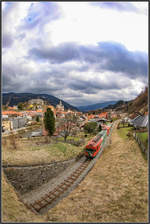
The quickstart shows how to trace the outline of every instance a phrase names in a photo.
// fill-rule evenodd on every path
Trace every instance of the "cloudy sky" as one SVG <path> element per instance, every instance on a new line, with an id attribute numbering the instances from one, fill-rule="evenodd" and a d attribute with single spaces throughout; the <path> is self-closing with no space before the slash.
<path id="1" fill-rule="evenodd" d="M 87 105 L 102 102 L 122 99 L 127 100 L 135 98 L 144 88 L 148 82 L 148 2 L 47 2 L 31 2 L 2 2 L 2 9 L 2 88 L 3 92 L 20 92 L 43 93 L 50 94 L 62 99 L 75 106 Z"/>

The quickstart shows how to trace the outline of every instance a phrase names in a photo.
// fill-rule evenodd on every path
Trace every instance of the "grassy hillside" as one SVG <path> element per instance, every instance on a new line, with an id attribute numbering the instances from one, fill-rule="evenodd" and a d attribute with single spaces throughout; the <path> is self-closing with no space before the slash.
<path id="1" fill-rule="evenodd" d="M 53 161 L 57 161 L 70 159 L 76 157 L 77 155 L 83 151 L 84 145 L 78 146 L 73 145 L 68 143 L 56 141 L 51 138 L 50 142 L 48 144 L 46 141 L 45 137 L 39 137 L 32 139 L 24 139 L 14 138 L 14 136 L 9 136 L 8 138 L 4 139 L 2 139 L 2 148 L 3 146 L 2 159 L 3 165 L 10 164 L 21 165 L 40 164 L 49 163 Z M 85 139 L 85 144 L 92 138 L 90 135 Z M 85 135 L 80 135 L 82 136 L 78 136 L 79 139 L 83 139 Z M 64 139 L 60 139 L 61 141 Z M 70 139 L 69 137 L 68 140 Z"/>
<path id="2" fill-rule="evenodd" d="M 129 103 L 128 110 L 129 113 L 133 113 L 133 112 L 137 111 L 141 113 L 144 113 L 148 111 L 148 87 L 146 87 L 144 91 L 143 91 L 133 100 Z"/>
<path id="3" fill-rule="evenodd" d="M 37 215 L 32 212 L 24 206 L 24 205 L 19 199 L 14 189 L 10 183 L 8 181 L 3 172 L 2 173 L 2 221 L 5 222 L 15 222 L 13 223 L 22 222 L 42 222 L 43 220 L 43 218 L 39 215 Z"/>
<path id="4" fill-rule="evenodd" d="M 113 109 L 117 111 L 128 112 L 130 114 L 135 112 L 139 112 L 143 114 L 148 111 L 148 87 L 146 87 L 144 91 L 143 91 L 134 99 L 129 101 L 125 101 L 121 100 L 116 103 L 117 104 L 111 105 L 110 105 L 104 108 L 105 109 Z"/>

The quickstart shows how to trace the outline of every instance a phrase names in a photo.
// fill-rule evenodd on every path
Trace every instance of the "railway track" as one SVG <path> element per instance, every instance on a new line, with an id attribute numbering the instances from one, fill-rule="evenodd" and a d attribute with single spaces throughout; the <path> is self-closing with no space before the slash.
<path id="1" fill-rule="evenodd" d="M 96 161 L 100 156 L 105 146 L 108 142 L 109 140 L 109 136 L 111 135 L 114 125 L 111 128 L 110 134 L 109 135 L 105 141 L 104 145 L 103 146 L 94 159 L 82 158 L 81 161 L 80 165 L 75 169 L 67 176 L 53 188 L 49 191 L 39 198 L 34 200 L 23 201 L 27 208 L 31 210 L 35 213 L 38 214 L 42 214 L 46 212 L 51 208 L 55 206 L 62 198 L 67 196 L 82 180 L 92 168 L 94 165 Z"/>
<path id="2" fill-rule="evenodd" d="M 53 207 L 56 201 L 66 192 L 70 189 L 77 180 L 79 177 L 88 166 L 91 161 L 90 159 L 86 159 L 74 172 L 61 183 L 48 193 L 43 196 L 40 200 L 36 200 L 32 203 L 25 203 L 26 207 L 36 213 L 42 213 L 51 207 Z"/>

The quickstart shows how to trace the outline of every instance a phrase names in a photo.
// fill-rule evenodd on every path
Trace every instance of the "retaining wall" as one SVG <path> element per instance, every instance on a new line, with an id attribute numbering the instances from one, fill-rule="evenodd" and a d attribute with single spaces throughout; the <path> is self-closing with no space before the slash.
<path id="1" fill-rule="evenodd" d="M 74 163 L 75 161 L 73 158 L 72 160 L 57 162 L 52 163 L 47 165 L 34 166 L 26 167 L 11 167 L 3 168 L 5 174 L 10 182 L 20 194 L 23 194 L 28 192 L 32 190 L 34 190 L 43 184 L 48 182 L 51 179 L 55 177 L 62 172 L 68 167 Z"/>
<path id="2" fill-rule="evenodd" d="M 60 174 L 62 172 L 67 168 L 75 163 L 75 159 L 74 159 L 66 161 L 56 162 L 49 164 L 26 167 L 3 167 L 4 172 L 10 182 L 14 187 L 20 194 L 24 194 L 36 189 L 42 185 L 48 182 L 53 178 Z M 89 171 L 92 168 L 96 161 L 99 157 L 103 150 L 101 150 L 98 154 L 96 158 L 92 160 L 91 164 L 89 167 L 82 176 L 84 177 Z M 106 145 L 110 144 L 110 138 L 112 130 L 113 130 L 114 124 L 112 125 L 109 135 L 106 139 L 105 143 L 102 148 L 106 147 Z"/>

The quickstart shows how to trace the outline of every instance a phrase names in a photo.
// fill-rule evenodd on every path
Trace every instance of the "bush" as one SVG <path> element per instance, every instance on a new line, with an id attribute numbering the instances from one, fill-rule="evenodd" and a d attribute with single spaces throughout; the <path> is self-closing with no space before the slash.
<path id="1" fill-rule="evenodd" d="M 8 145 L 8 149 L 17 149 L 16 138 L 17 137 L 13 134 L 12 134 L 6 139 L 8 140 L 6 140 L 8 144 L 6 145 Z"/>
<path id="2" fill-rule="evenodd" d="M 95 122 L 89 122 L 85 124 L 84 129 L 85 133 L 95 133 L 95 132 L 97 128 L 97 123 Z"/>
<path id="3" fill-rule="evenodd" d="M 36 122 L 39 122 L 40 120 L 39 116 L 36 116 Z"/>
<path id="4" fill-rule="evenodd" d="M 112 120 L 113 122 L 119 119 L 117 117 L 113 117 Z"/>

